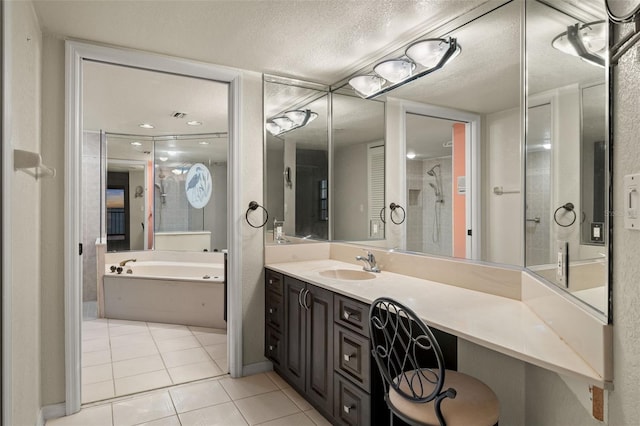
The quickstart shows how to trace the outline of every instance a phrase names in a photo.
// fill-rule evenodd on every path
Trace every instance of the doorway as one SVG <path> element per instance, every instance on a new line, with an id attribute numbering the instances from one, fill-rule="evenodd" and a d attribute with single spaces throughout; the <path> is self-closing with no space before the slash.
<path id="1" fill-rule="evenodd" d="M 83 134 L 91 120 L 99 118 L 86 110 L 86 92 L 87 72 L 92 65 L 145 72 L 164 77 L 183 78 L 190 81 L 207 82 L 224 86 L 227 93 L 222 101 L 226 115 L 210 122 L 224 125 L 226 135 L 225 156 L 228 165 L 226 175 L 233 176 L 237 174 L 233 160 L 238 157 L 237 140 L 239 121 L 238 73 L 208 65 L 143 53 L 101 47 L 81 43 L 69 42 L 67 46 L 68 67 L 67 76 L 69 82 L 67 95 L 68 123 L 67 153 L 69 166 L 65 178 L 65 192 L 68 196 L 65 246 L 67 262 L 66 333 L 68 337 L 66 343 L 66 414 L 78 411 L 81 403 L 81 376 L 86 382 L 88 374 L 82 374 L 82 342 L 80 338 L 82 325 L 82 243 L 79 257 L 77 246 L 83 235 L 82 206 L 84 201 L 79 194 L 86 194 L 82 171 L 83 161 Z M 115 318 L 96 320 L 94 334 L 106 336 L 113 349 L 112 340 L 128 340 L 123 337 L 139 325 L 127 321 L 143 322 L 146 328 L 143 339 L 149 348 L 153 345 L 159 351 L 156 358 L 168 370 L 173 363 L 161 348 L 181 350 L 199 349 L 221 343 L 212 328 L 185 324 L 167 324 L 157 320 L 145 321 Z M 230 255 L 226 275 L 229 286 L 227 307 L 230 342 L 222 352 L 219 347 L 216 353 L 228 360 L 228 368 L 217 368 L 218 373 L 228 371 L 234 376 L 241 375 L 241 338 L 240 289 L 234 283 L 239 282 L 240 268 L 235 256 Z M 121 122 L 148 130 L 154 130 L 161 136 L 177 133 L 162 126 L 162 120 L 158 119 L 155 125 L 147 118 L 133 117 L 126 112 L 135 99 L 129 96 L 135 91 L 120 94 L 119 105 L 122 111 Z M 225 230 L 227 243 L 224 249 L 233 254 L 238 246 L 238 224 L 229 223 Z M 238 179 L 228 179 L 229 185 L 225 198 L 228 202 L 230 215 L 237 212 L 236 198 Z M 167 113 L 167 121 L 185 119 L 184 110 L 179 105 Z M 191 342 L 187 346 L 198 342 L 201 348 L 159 343 L 169 338 L 181 339 Z M 147 195 L 155 191 L 153 178 L 155 167 L 151 161 L 147 181 L 151 184 L 142 189 Z M 170 383 L 160 383 L 156 387 L 198 379 L 193 376 L 174 377 L 168 372 Z M 99 225 L 100 235 L 95 246 L 98 250 L 106 240 L 106 225 L 103 219 Z M 94 194 L 100 201 L 100 212 L 106 213 L 106 191 L 99 190 Z M 155 88 L 166 90 L 176 89 L 174 84 L 160 84 Z M 93 172 L 106 184 L 106 167 L 99 173 Z M 185 159 L 179 172 L 188 171 L 190 160 Z M 205 119 L 194 117 L 195 126 L 204 126 Z M 177 100 L 181 94 L 174 92 L 167 96 Z M 213 355 L 204 350 L 205 353 L 216 366 Z M 115 367 L 111 366 L 114 384 L 115 389 Z M 204 103 L 214 103 L 205 94 Z M 102 89 L 113 90 L 113 85 L 105 85 Z M 146 257 L 152 250 L 139 252 Z M 131 393 L 124 390 L 114 395 Z M 194 253 L 194 257 L 210 253 Z M 101 101 L 99 110 L 107 104 Z M 130 190 L 128 196 L 133 196 L 135 191 Z M 107 157 L 101 155 L 98 163 Z M 179 153 L 181 147 L 177 146 L 175 152 Z M 148 123 L 152 128 L 141 126 Z M 103 92 L 101 100 L 106 100 Z M 99 274 L 104 269 L 98 267 Z M 190 125 L 183 120 L 185 127 Z"/>

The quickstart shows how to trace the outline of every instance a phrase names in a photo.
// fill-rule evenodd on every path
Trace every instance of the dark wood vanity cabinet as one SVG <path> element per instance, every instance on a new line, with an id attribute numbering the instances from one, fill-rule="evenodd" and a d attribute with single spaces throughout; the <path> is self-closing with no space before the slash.
<path id="1" fill-rule="evenodd" d="M 326 416 L 331 416 L 333 408 L 334 381 L 333 372 L 333 296 L 332 292 L 275 272 L 267 270 L 266 276 L 267 288 L 265 299 L 265 356 L 273 361 L 275 370 Z M 282 283 L 282 297 L 270 289 L 270 280 L 274 282 L 278 281 Z M 278 346 L 269 345 L 277 338 Z M 280 319 L 280 331 L 273 323 L 277 324 Z M 276 306 L 278 300 L 280 305 Z"/>
<path id="2" fill-rule="evenodd" d="M 275 371 L 288 382 L 317 409 L 334 424 L 354 426 L 367 425 L 385 425 L 389 423 L 389 414 L 384 398 L 384 386 L 371 352 L 368 318 L 370 305 L 270 270 L 266 268 L 265 321 L 265 356 L 273 362 Z M 453 336 L 432 328 L 444 354 L 446 368 L 457 369 L 457 339 Z M 399 419 L 395 419 L 394 424 L 403 424 Z M 430 364 L 430 360 L 425 360 L 425 366 Z"/>

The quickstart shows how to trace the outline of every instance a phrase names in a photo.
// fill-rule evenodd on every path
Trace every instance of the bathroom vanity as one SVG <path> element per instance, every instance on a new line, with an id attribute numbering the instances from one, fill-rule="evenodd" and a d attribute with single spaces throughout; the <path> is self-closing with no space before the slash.
<path id="1" fill-rule="evenodd" d="M 267 257 L 265 277 L 265 356 L 273 362 L 275 370 L 323 414 L 337 424 L 372 424 L 371 419 L 387 419 L 384 400 L 378 372 L 370 354 L 368 323 L 368 305 L 379 296 L 391 297 L 409 306 L 434 330 L 446 356 L 445 365 L 452 370 L 457 368 L 457 340 L 461 339 L 601 389 L 610 387 L 612 378 L 610 364 L 610 326 L 603 324 L 588 324 L 587 320 L 574 318 L 569 323 L 583 325 L 564 331 L 543 309 L 554 305 L 554 297 L 541 291 L 526 273 L 459 261 L 420 257 L 421 263 L 409 254 L 376 252 L 376 258 L 383 260 L 382 272 L 375 274 L 362 271 L 361 266 L 349 261 L 351 252 L 358 253 L 359 247 L 328 243 L 327 256 L 305 257 L 304 251 L 322 250 L 298 246 L 294 255 Z M 574 316 L 570 308 L 554 306 L 565 316 Z M 428 265 L 427 275 L 417 269 L 419 264 Z M 287 248 L 277 247 L 282 254 Z M 513 281 L 508 286 L 505 277 Z M 455 262 L 445 265 L 437 262 Z"/>

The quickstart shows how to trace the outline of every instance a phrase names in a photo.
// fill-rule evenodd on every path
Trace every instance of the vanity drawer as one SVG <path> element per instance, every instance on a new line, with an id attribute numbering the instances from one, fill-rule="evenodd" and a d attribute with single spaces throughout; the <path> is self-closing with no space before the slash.
<path id="1" fill-rule="evenodd" d="M 274 330 L 270 327 L 266 327 L 265 334 L 265 356 L 278 366 L 282 365 L 283 357 L 282 359 L 283 349 L 282 338 L 280 333 Z"/>
<path id="2" fill-rule="evenodd" d="M 283 323 L 284 317 L 283 306 L 284 308 L 283 300 L 283 296 L 279 294 L 272 291 L 267 291 L 265 295 L 265 321 L 266 325 L 271 327 L 280 333 L 282 330 L 281 328 Z"/>
<path id="3" fill-rule="evenodd" d="M 334 365 L 335 369 L 364 390 L 368 392 L 370 389 L 370 362 L 371 358 L 370 349 L 370 340 L 343 327 L 335 325 L 334 332 L 335 344 L 334 348 L 335 352 Z"/>
<path id="4" fill-rule="evenodd" d="M 335 373 L 334 384 L 334 416 L 335 420 L 338 424 L 354 426 L 367 425 L 371 424 L 370 396 L 361 389 L 351 383 L 338 373 Z"/>
<path id="5" fill-rule="evenodd" d="M 369 314 L 369 305 L 340 295 L 336 294 L 334 298 L 335 307 L 334 308 L 335 322 L 343 326 L 367 337 L 369 336 L 368 316 Z"/>
<path id="6" fill-rule="evenodd" d="M 266 290 L 271 291 L 280 295 L 283 295 L 283 278 L 282 274 L 272 271 L 267 269 L 265 276 Z"/>

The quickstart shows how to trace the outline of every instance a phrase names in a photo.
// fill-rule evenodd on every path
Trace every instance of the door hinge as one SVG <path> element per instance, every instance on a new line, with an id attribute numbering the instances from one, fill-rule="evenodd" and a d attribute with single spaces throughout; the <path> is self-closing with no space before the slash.
<path id="1" fill-rule="evenodd" d="M 467 235 L 470 236 L 472 236 L 472 230 L 470 229 L 467 230 Z"/>
<path id="2" fill-rule="evenodd" d="M 79 243 L 79 255 L 82 255 L 83 253 L 83 244 L 81 243 Z"/>

